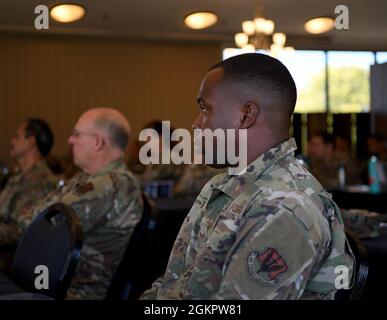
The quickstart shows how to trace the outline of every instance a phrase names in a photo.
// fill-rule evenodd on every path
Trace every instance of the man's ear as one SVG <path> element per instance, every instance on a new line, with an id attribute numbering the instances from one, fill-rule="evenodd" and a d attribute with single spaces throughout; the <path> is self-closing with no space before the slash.
<path id="1" fill-rule="evenodd" d="M 254 102 L 248 102 L 242 107 L 241 122 L 240 129 L 246 129 L 252 126 L 255 122 L 259 112 L 257 104 Z"/>
<path id="2" fill-rule="evenodd" d="M 37 147 L 36 137 L 33 135 L 31 135 L 27 137 L 26 138 L 30 147 Z"/>
<path id="3" fill-rule="evenodd" d="M 95 146 L 96 150 L 100 150 L 105 146 L 106 142 L 104 137 L 99 135 L 97 135 L 95 141 Z"/>

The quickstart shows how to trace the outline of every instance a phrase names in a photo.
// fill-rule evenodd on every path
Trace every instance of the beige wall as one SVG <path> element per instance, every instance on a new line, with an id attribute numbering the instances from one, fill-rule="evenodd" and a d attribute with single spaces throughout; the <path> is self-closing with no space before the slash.
<path id="1" fill-rule="evenodd" d="M 197 111 L 195 99 L 201 78 L 208 68 L 220 59 L 221 54 L 220 45 L 215 44 L 160 42 L 147 42 L 124 40 L 109 40 L 100 38 L 43 37 L 0 34 L 0 126 L 1 130 L 0 145 L 0 159 L 8 159 L 8 143 L 18 123 L 30 116 L 41 117 L 47 120 L 53 128 L 56 140 L 53 153 L 60 155 L 66 150 L 67 136 L 81 112 L 93 106 L 107 106 L 119 109 L 127 116 L 136 135 L 145 123 L 155 118 L 171 120 L 172 126 L 189 128 Z"/>

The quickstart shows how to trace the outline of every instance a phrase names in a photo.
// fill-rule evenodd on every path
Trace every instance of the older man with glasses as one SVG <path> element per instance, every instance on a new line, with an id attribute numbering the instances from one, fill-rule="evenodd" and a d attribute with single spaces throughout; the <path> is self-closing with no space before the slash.
<path id="1" fill-rule="evenodd" d="M 70 287 L 67 298 L 72 299 L 104 299 L 112 279 L 135 227 L 140 220 L 143 207 L 139 183 L 129 171 L 124 163 L 124 155 L 130 136 L 130 129 L 129 124 L 125 117 L 117 110 L 105 108 L 95 108 L 84 113 L 79 119 L 74 129 L 71 133 L 68 141 L 72 148 L 74 163 L 83 170 L 76 175 L 62 188 L 49 195 L 41 202 L 21 218 L 20 222 L 27 224 L 37 214 L 55 202 L 62 202 L 72 207 L 80 218 L 84 232 L 84 243 L 79 266 Z"/>

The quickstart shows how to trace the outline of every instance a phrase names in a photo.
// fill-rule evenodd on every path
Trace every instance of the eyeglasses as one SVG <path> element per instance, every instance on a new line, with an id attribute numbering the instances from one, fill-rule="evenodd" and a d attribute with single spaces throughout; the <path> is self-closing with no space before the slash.
<path id="1" fill-rule="evenodd" d="M 78 137 L 81 135 L 84 135 L 95 136 L 96 138 L 97 134 L 91 133 L 89 133 L 81 131 L 74 129 L 70 132 L 69 136 Z"/>

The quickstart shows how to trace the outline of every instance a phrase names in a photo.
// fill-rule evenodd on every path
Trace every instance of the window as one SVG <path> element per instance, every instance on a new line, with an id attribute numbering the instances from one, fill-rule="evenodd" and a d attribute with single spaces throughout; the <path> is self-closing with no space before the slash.
<path id="1" fill-rule="evenodd" d="M 295 112 L 300 113 L 319 113 L 323 112 L 340 113 L 347 113 L 370 112 L 370 66 L 374 64 L 376 59 L 376 63 L 387 63 L 387 52 L 353 51 L 328 51 L 296 50 L 295 52 L 289 53 L 281 53 L 277 58 L 287 66 L 295 81 L 298 92 L 298 97 Z M 225 59 L 231 56 L 244 53 L 241 49 L 228 48 L 223 51 L 223 58 Z M 328 79 L 326 79 L 326 63 L 328 63 Z"/>
<path id="2" fill-rule="evenodd" d="M 325 104 L 326 97 L 325 96 L 325 55 L 323 51 L 299 51 L 301 50 L 290 53 L 283 53 L 278 56 L 278 58 L 288 69 L 292 75 L 296 84 L 298 94 L 295 112 L 300 113 L 318 113 L 325 112 L 326 109 Z"/>
<path id="3" fill-rule="evenodd" d="M 370 83 L 369 79 L 370 67 L 374 62 L 374 55 L 372 52 L 338 51 L 328 51 L 328 60 L 329 110 L 333 113 L 349 113 L 370 112 Z"/>
<path id="4" fill-rule="evenodd" d="M 387 52 L 377 52 L 376 55 L 376 59 L 377 63 L 381 64 L 382 63 L 387 63 Z"/>

